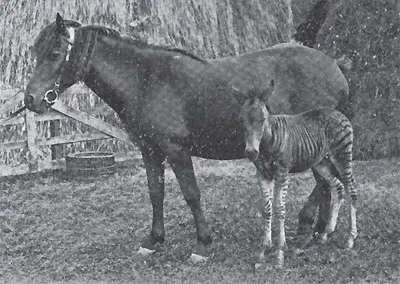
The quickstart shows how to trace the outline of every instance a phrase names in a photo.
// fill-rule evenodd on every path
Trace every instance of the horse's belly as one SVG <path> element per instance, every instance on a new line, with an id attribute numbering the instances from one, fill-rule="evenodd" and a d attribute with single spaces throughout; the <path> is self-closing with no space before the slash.
<path id="1" fill-rule="evenodd" d="M 229 135 L 215 135 L 209 134 L 197 135 L 193 135 L 191 142 L 190 149 L 191 155 L 203 158 L 221 160 L 225 160 L 240 159 L 244 158 L 244 152 L 245 146 L 243 136 L 234 132 Z"/>

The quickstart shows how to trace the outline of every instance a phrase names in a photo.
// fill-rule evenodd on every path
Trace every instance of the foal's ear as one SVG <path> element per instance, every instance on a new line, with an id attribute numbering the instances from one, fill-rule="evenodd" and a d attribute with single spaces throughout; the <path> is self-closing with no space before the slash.
<path id="1" fill-rule="evenodd" d="M 59 13 L 57 13 L 56 20 L 56 33 L 60 34 L 65 35 L 67 34 L 66 27 L 63 19 Z"/>
<path id="2" fill-rule="evenodd" d="M 240 90 L 235 87 L 232 87 L 232 92 L 234 97 L 239 103 L 239 104 L 243 105 L 245 101 L 247 98 L 247 97 L 243 92 L 239 91 Z"/>
<path id="3" fill-rule="evenodd" d="M 274 90 L 275 84 L 273 79 L 271 79 L 269 86 L 260 93 L 259 99 L 264 102 L 266 103 Z"/>

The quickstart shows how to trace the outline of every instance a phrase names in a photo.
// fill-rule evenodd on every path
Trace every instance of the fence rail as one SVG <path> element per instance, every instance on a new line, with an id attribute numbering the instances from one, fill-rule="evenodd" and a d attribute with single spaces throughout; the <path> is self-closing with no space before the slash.
<path id="1" fill-rule="evenodd" d="M 0 107 L 0 126 L 7 126 L 19 124 L 25 124 L 25 138 L 22 140 L 11 141 L 0 143 L 0 150 L 24 149 L 28 149 L 28 163 L 12 166 L 0 165 L 0 176 L 17 175 L 42 171 L 47 170 L 59 169 L 65 167 L 65 161 L 58 150 L 58 146 L 63 144 L 115 138 L 128 144 L 133 145 L 129 138 L 129 135 L 123 130 L 95 117 L 95 115 L 104 113 L 106 107 L 100 107 L 83 111 L 80 111 L 58 101 L 53 106 L 50 112 L 43 114 L 36 114 L 27 110 L 24 114 L 13 118 L 7 118 L 7 115 L 19 105 L 22 105 L 23 94 L 17 90 L 0 90 L 0 97 L 4 102 Z M 60 119 L 71 118 L 76 120 L 93 128 L 95 131 L 83 133 L 76 133 L 65 135 L 60 135 Z M 50 137 L 46 138 L 39 138 L 36 123 L 50 120 Z M 135 151 L 128 153 L 116 153 L 116 161 L 122 161 L 138 158 L 138 153 Z M 44 146 L 51 146 L 51 159 L 43 160 L 42 153 L 39 149 Z M 81 87 L 77 86 L 75 92 L 82 92 Z"/>

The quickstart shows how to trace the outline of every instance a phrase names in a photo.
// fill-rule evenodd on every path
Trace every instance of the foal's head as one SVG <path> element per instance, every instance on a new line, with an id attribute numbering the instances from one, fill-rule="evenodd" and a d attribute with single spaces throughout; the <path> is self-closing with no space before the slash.
<path id="1" fill-rule="evenodd" d="M 268 124 L 268 120 L 269 112 L 266 106 L 266 101 L 273 91 L 275 81 L 271 80 L 271 84 L 266 90 L 262 91 L 256 89 L 252 89 L 246 94 L 236 94 L 235 97 L 242 105 L 240 113 L 240 120 L 244 130 L 246 147 L 245 150 L 245 156 L 252 161 L 256 160 L 258 157 L 261 140 L 265 131 L 270 131 L 270 128 Z"/>

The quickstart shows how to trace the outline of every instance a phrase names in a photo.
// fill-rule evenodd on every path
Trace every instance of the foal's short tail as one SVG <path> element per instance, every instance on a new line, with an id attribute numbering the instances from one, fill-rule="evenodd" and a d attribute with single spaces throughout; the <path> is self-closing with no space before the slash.
<path id="1" fill-rule="evenodd" d="M 347 98 L 348 99 L 344 99 L 340 100 L 338 104 L 335 109 L 339 111 L 345 115 L 350 121 L 352 120 L 354 116 L 354 112 L 353 107 L 350 100 Z"/>

